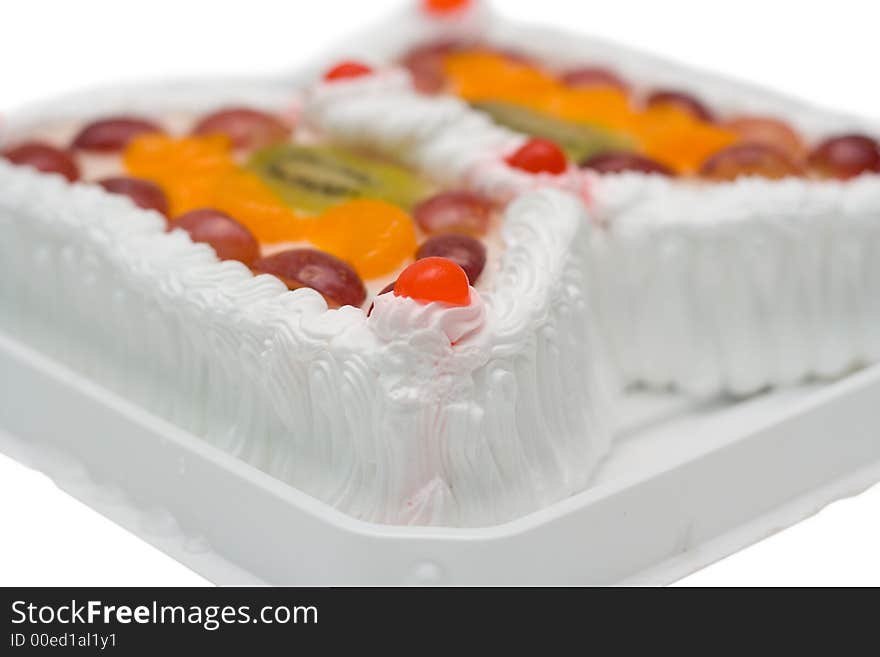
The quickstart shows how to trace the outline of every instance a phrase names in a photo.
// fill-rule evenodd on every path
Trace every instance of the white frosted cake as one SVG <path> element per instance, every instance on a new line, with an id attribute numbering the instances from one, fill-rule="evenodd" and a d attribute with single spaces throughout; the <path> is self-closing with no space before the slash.
<path id="1" fill-rule="evenodd" d="M 5 130 L 0 168 L 0 328 L 195 435 L 352 516 L 381 523 L 470 527 L 503 523 L 584 490 L 613 444 L 618 396 L 628 387 L 672 388 L 702 395 L 745 394 L 818 376 L 837 376 L 880 356 L 880 274 L 874 254 L 880 247 L 880 152 L 871 127 L 602 43 L 506 24 L 476 1 L 424 0 L 407 9 L 391 30 L 349 41 L 345 57 L 335 53 L 303 87 L 272 83 L 194 83 L 91 94 L 19 112 Z"/>
<path id="2" fill-rule="evenodd" d="M 588 281 L 590 300 L 600 322 L 604 347 L 625 384 L 677 389 L 697 394 L 747 394 L 816 377 L 837 377 L 880 357 L 877 252 L 880 246 L 880 126 L 805 105 L 763 89 L 737 83 L 584 36 L 511 23 L 494 16 L 478 1 L 413 2 L 391 22 L 400 28 L 384 39 L 374 33 L 350 40 L 342 52 L 375 64 L 403 67 L 410 74 L 413 93 L 427 99 L 454 95 L 497 124 L 559 145 L 569 163 L 555 175 L 541 174 L 541 185 L 566 188 L 583 198 L 592 223 Z M 474 139 L 470 157 L 454 154 L 463 171 L 496 191 L 528 188 L 502 165 L 510 150 L 497 138 L 488 146 Z M 379 116 L 383 109 L 362 98 L 363 112 Z M 349 124 L 356 125 L 357 109 L 346 108 Z M 425 101 L 411 101 L 414 112 Z M 346 138 L 345 127 L 333 125 Z"/>
<path id="3" fill-rule="evenodd" d="M 140 91 L 150 101 L 132 118 L 136 94 L 92 100 L 67 117 L 32 114 L 8 136 L 7 156 L 54 147 L 61 175 L 0 161 L 0 223 L 3 270 L 1 327 L 148 409 L 290 484 L 359 518 L 386 523 L 471 526 L 503 522 L 584 489 L 610 442 L 608 387 L 598 352 L 583 335 L 592 322 L 583 283 L 590 226 L 577 199 L 556 190 L 537 191 L 514 199 L 465 191 L 465 180 L 431 151 L 461 148 L 430 128 L 392 138 L 381 123 L 364 131 L 370 148 L 344 150 L 321 120 L 337 111 L 328 96 L 384 81 L 329 77 L 303 96 L 314 107 L 276 134 L 264 128 L 286 122 L 273 90 L 250 97 L 259 110 L 223 109 L 205 118 L 186 110 L 191 99 L 166 88 Z M 415 210 L 416 223 L 400 208 L 411 200 L 380 201 L 382 194 L 410 191 L 491 203 L 490 217 L 470 235 L 444 232 L 447 215 Z M 420 256 L 432 244 L 436 252 L 451 239 L 485 244 L 485 273 L 452 263 L 453 279 L 441 279 L 438 297 L 420 278 L 419 265 L 439 259 Z M 334 194 L 347 175 L 392 181 L 391 188 L 343 191 L 324 208 L 315 207 L 313 193 Z M 443 126 L 453 131 L 476 121 L 494 134 L 495 128 L 465 108 L 444 113 Z M 269 145 L 237 144 L 200 128 L 207 122 L 231 138 L 270 134 Z M 299 266 L 303 251 L 348 254 L 350 262 L 326 267 L 320 256 Z M 131 187 L 135 174 L 165 192 L 163 204 Z M 362 226 L 385 232 L 373 246 Z M 66 180 L 72 160 L 80 182 Z M 51 154 L 26 164 L 45 168 Z M 212 110 L 208 102 L 192 103 L 199 113 Z M 376 294 L 399 277 L 394 293 Z M 342 270 L 361 285 L 339 282 Z M 353 212 L 367 204 L 378 216 Z M 204 204 L 226 217 L 205 216 Z M 220 85 L 217 98 L 228 96 L 229 85 Z M 417 164 L 417 173 L 392 163 Z M 107 144 L 128 130 L 119 144 Z"/>

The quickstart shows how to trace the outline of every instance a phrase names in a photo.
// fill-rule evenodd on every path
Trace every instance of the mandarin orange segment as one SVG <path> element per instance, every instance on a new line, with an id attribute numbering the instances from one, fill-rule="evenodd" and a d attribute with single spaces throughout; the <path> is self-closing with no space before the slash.
<path id="1" fill-rule="evenodd" d="M 474 51 L 467 51 L 448 55 L 445 60 L 445 71 L 455 93 L 472 102 L 489 100 L 509 102 L 522 105 L 564 120 L 579 122 L 597 123 L 610 127 L 625 127 L 632 113 L 627 94 L 616 88 L 572 88 L 563 84 L 554 77 L 527 64 L 511 60 L 499 54 Z"/>
<path id="2" fill-rule="evenodd" d="M 191 173 L 172 178 L 153 178 L 165 191 L 169 199 L 170 215 L 174 217 L 192 210 L 211 206 L 214 198 L 217 185 L 218 175 L 206 173 Z"/>
<path id="3" fill-rule="evenodd" d="M 708 156 L 735 143 L 739 137 L 732 131 L 704 121 L 672 105 L 662 103 L 642 110 L 633 106 L 625 90 L 611 87 L 593 88 L 574 88 L 564 84 L 549 74 L 527 63 L 512 60 L 496 53 L 481 51 L 462 51 L 445 56 L 444 68 L 452 90 L 470 102 L 502 101 L 517 104 L 564 121 L 591 125 L 626 134 L 633 139 L 638 150 L 681 173 L 694 173 Z"/>
<path id="4" fill-rule="evenodd" d="M 217 135 L 177 138 L 159 134 L 147 134 L 134 138 L 126 147 L 123 158 L 126 169 L 143 177 L 170 177 L 184 172 L 201 171 L 215 171 L 233 168 L 234 164 L 231 154 L 231 143 L 227 136 Z"/>
<path id="5" fill-rule="evenodd" d="M 535 109 L 560 119 L 580 123 L 588 123 L 615 130 L 628 131 L 632 128 L 635 116 L 630 107 L 630 101 L 626 94 L 617 89 L 607 88 L 585 89 L 570 89 L 561 86 L 550 93 L 535 97 L 530 101 Z"/>
<path id="6" fill-rule="evenodd" d="M 214 192 L 213 206 L 235 217 L 252 232 L 261 243 L 295 242 L 304 238 L 307 219 L 299 215 L 282 202 L 274 192 L 255 174 L 249 171 L 238 169 L 225 174 L 220 178 Z"/>
<path id="7" fill-rule="evenodd" d="M 301 240 L 304 232 L 302 220 L 279 199 L 276 195 L 258 176 L 239 167 L 233 158 L 232 145 L 228 137 L 221 135 L 194 136 L 177 138 L 160 135 L 144 135 L 131 142 L 125 152 L 124 163 L 129 172 L 139 177 L 154 181 L 162 187 L 168 196 L 171 216 L 176 216 L 199 208 L 212 207 L 230 215 L 247 227 L 261 243 L 269 243 Z"/>
<path id="8" fill-rule="evenodd" d="M 307 237 L 310 242 L 320 249 L 336 256 L 352 265 L 362 278 L 371 279 L 391 273 L 412 257 L 416 249 L 416 236 L 413 219 L 400 207 L 384 201 L 371 199 L 358 199 L 338 205 L 327 210 L 311 223 Z"/>
<path id="9" fill-rule="evenodd" d="M 162 187 L 168 196 L 171 217 L 194 209 L 211 205 L 218 178 L 228 172 L 234 170 L 236 166 L 231 154 L 231 143 L 227 137 L 218 135 L 177 139 L 166 135 L 148 134 L 136 138 L 129 143 L 123 157 L 125 168 L 134 176 L 153 181 Z"/>
<path id="10" fill-rule="evenodd" d="M 509 102 L 527 102 L 536 95 L 552 92 L 558 85 L 554 79 L 533 67 L 523 63 L 514 61 L 497 53 L 478 51 L 464 51 L 451 54 L 445 58 L 444 69 L 451 88 L 456 94 L 469 101 L 490 100 L 503 100 Z"/>
<path id="11" fill-rule="evenodd" d="M 697 171 L 704 161 L 711 155 L 736 142 L 738 138 L 733 132 L 699 120 L 679 109 L 667 106 L 658 106 L 644 110 L 639 117 L 634 128 L 634 132 L 641 143 L 645 154 L 674 169 L 680 173 L 691 174 Z"/>

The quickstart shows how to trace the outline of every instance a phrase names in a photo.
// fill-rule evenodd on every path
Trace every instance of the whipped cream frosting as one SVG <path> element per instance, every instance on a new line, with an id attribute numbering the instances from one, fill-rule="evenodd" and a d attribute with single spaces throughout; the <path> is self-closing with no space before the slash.
<path id="1" fill-rule="evenodd" d="M 390 294 L 380 295 L 367 322 L 380 341 L 379 350 L 386 365 L 379 375 L 378 384 L 394 406 L 396 421 L 409 423 L 416 418 L 421 429 L 411 431 L 397 446 L 398 466 L 408 474 L 402 482 L 403 516 L 405 522 L 431 522 L 432 518 L 452 513 L 460 516 L 459 502 L 451 487 L 443 446 L 452 438 L 447 434 L 450 423 L 455 427 L 457 410 L 468 415 L 474 384 L 471 374 L 489 360 L 488 332 L 481 331 L 487 321 L 485 305 L 476 290 L 471 289 L 471 303 L 467 306 L 452 306 L 436 302 L 427 304 Z M 430 415 L 425 416 L 425 400 L 430 400 Z"/>
<path id="2" fill-rule="evenodd" d="M 374 308 L 368 321 L 371 327 L 382 340 L 389 341 L 401 338 L 405 340 L 414 339 L 415 333 L 425 332 L 442 340 L 443 335 L 451 345 L 455 345 L 479 331 L 485 324 L 485 305 L 476 289 L 471 287 L 469 291 L 470 295 L 470 303 L 464 306 L 452 305 L 441 302 L 425 303 L 404 297 L 397 297 L 392 293 L 381 295 L 374 301 Z"/>
<path id="3" fill-rule="evenodd" d="M 593 231 L 587 260 L 591 304 L 596 310 L 605 347 L 622 382 L 680 389 L 704 395 L 723 393 L 749 394 L 770 386 L 796 383 L 812 377 L 834 377 L 877 359 L 876 275 L 870 254 L 879 246 L 874 225 L 880 223 L 880 176 L 870 175 L 845 183 L 805 180 L 751 180 L 709 184 L 636 173 L 604 175 L 586 172 L 542 179 L 510 170 L 496 152 L 465 168 L 478 186 L 502 197 L 546 185 L 568 189 L 585 201 L 592 221 L 602 229 Z M 580 34 L 517 24 L 495 17 L 485 21 L 481 40 L 563 69 L 588 62 L 608 66 L 644 88 L 669 86 L 709 99 L 724 114 L 760 114 L 783 117 L 811 141 L 846 131 L 880 135 L 880 125 L 819 108 L 757 86 L 737 82 Z M 450 37 L 446 26 L 388 48 L 377 31 L 359 39 L 372 42 L 388 62 L 415 45 Z M 477 139 L 460 140 L 461 149 L 475 143 L 471 156 L 456 153 L 457 163 L 479 158 L 488 151 Z M 337 121 L 358 125 L 354 96 Z M 419 103 L 398 96 L 394 100 L 415 111 Z M 393 20 L 406 33 L 407 14 Z M 456 141 L 452 130 L 444 138 Z M 332 130 L 344 136 L 337 123 Z"/>
<path id="4" fill-rule="evenodd" d="M 184 232 L 165 233 L 163 218 L 97 188 L 0 162 L 0 329 L 46 352 L 143 407 L 278 478 L 358 518 L 382 523 L 475 526 L 504 522 L 583 489 L 610 444 L 608 390 L 582 335 L 592 320 L 583 282 L 589 228 L 580 202 L 552 189 L 523 196 L 507 209 L 502 228 L 503 252 L 486 288 L 471 291 L 473 303 L 463 308 L 423 305 L 391 294 L 380 297 L 370 318 L 357 308 L 328 309 L 321 295 L 307 288 L 290 292 L 275 277 L 257 276 L 235 262 L 218 262 L 210 247 L 192 243 Z M 376 146 L 396 145 L 402 152 L 434 153 L 431 134 L 393 141 L 395 113 L 363 131 L 383 133 Z M 140 91 L 147 98 L 162 97 L 161 88 Z M 109 96 L 101 111 L 116 111 Z M 87 98 L 78 104 L 92 115 Z M 456 107 L 457 120 L 471 120 Z"/>
<path id="5" fill-rule="evenodd" d="M 553 188 L 584 196 L 586 189 L 584 175 L 574 166 L 561 175 L 532 174 L 510 167 L 504 159 L 526 142 L 527 137 L 495 124 L 488 115 L 472 110 L 469 105 L 457 98 L 428 96 L 416 92 L 408 72 L 390 67 L 362 77 L 320 83 L 302 98 L 303 117 L 309 125 L 332 140 L 354 147 L 377 149 L 395 156 L 434 179 L 449 185 L 466 185 L 502 202 L 508 202 L 520 194 L 538 189 Z"/>
<path id="6" fill-rule="evenodd" d="M 850 182 L 748 179 L 713 185 L 683 184 L 655 181 L 646 186 L 641 180 L 606 179 L 596 186 L 594 213 L 607 228 L 592 234 L 590 289 L 609 351 L 627 382 L 678 387 L 698 394 L 749 394 L 770 386 L 796 383 L 812 377 L 834 377 L 880 358 L 880 317 L 877 300 L 880 277 L 874 258 L 880 247 L 880 180 L 875 176 L 864 176 Z"/>
<path id="7" fill-rule="evenodd" d="M 213 252 L 179 232 L 165 234 L 162 219 L 100 189 L 0 163 L 0 327 L 194 434 L 353 516 L 383 523 L 477 527 L 506 521 L 584 489 L 611 444 L 614 398 L 626 383 L 672 385 L 702 393 L 727 391 L 744 394 L 770 385 L 835 374 L 880 356 L 876 330 L 880 316 L 878 186 L 872 176 L 846 183 L 744 180 L 727 185 L 683 184 L 640 174 L 601 177 L 572 170 L 561 176 L 533 176 L 511 169 L 502 160 L 524 140 L 457 100 L 418 96 L 402 72 L 385 69 L 375 76 L 316 86 L 300 99 L 304 119 L 335 140 L 388 152 L 446 184 L 467 185 L 502 200 L 514 198 L 501 228 L 504 251 L 488 289 L 472 290 L 473 304 L 457 309 L 383 294 L 370 317 L 352 307 L 331 310 L 313 290 L 288 291 L 276 278 L 253 275 L 240 264 L 218 262 Z M 633 77 L 677 83 L 728 105 L 789 116 L 807 134 L 855 125 L 769 96 L 684 70 L 658 78 L 666 63 L 585 39 L 491 23 L 487 35 L 535 51 L 555 45 L 558 58 L 603 55 Z M 64 109 L 83 116 L 143 106 L 164 95 L 161 88 L 84 96 L 67 102 Z M 387 28 L 363 42 L 370 47 L 390 48 Z M 201 86 L 196 103 L 210 106 L 210 85 Z M 229 86 L 219 85 L 214 94 L 229 96 Z"/>

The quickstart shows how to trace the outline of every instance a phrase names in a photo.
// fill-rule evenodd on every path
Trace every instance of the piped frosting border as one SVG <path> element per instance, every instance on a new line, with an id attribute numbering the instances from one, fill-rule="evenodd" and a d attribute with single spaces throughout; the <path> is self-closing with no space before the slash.
<path id="1" fill-rule="evenodd" d="M 670 387 L 701 395 L 748 395 L 767 387 L 797 383 L 815 377 L 834 378 L 878 359 L 876 298 L 878 274 L 871 255 L 880 248 L 880 176 L 867 175 L 849 182 L 742 179 L 733 183 L 700 184 L 635 173 L 616 175 L 568 172 L 564 185 L 586 202 L 590 218 L 602 229 L 591 232 L 588 286 L 606 348 L 624 384 Z M 518 24 L 493 15 L 485 2 L 474 1 L 470 13 L 449 21 L 431 20 L 413 3 L 393 19 L 395 38 L 379 37 L 379 31 L 365 32 L 346 42 L 346 52 L 356 52 L 373 62 L 388 62 L 420 43 L 465 37 L 513 50 L 560 67 L 589 63 L 608 66 L 639 84 L 680 89 L 708 99 L 723 112 L 782 116 L 810 139 L 846 132 L 880 133 L 879 124 L 817 107 L 752 84 L 735 81 L 606 41 L 556 29 Z M 483 163 L 484 183 L 489 190 L 528 189 L 530 184 L 557 186 L 561 179 L 532 180 Z"/>
<path id="2" fill-rule="evenodd" d="M 503 231 L 505 250 L 493 289 L 484 293 L 485 326 L 454 345 L 429 322 L 418 331 L 378 335 L 359 308 L 328 309 L 320 295 L 310 290 L 287 291 L 277 279 L 253 275 L 239 263 L 219 262 L 209 247 L 192 243 L 182 232 L 166 234 L 160 217 L 96 188 L 0 162 L 3 283 L 0 288 L 4 328 L 147 408 L 279 478 L 361 519 L 390 523 L 474 526 L 501 523 L 583 489 L 610 442 L 606 383 L 591 341 L 585 347 L 582 333 L 593 321 L 583 290 L 584 255 L 590 226 L 577 199 L 550 189 L 521 197 L 507 210 Z M 411 377 L 422 354 L 420 339 L 446 354 L 442 376 Z M 112 94 L 105 95 L 99 111 L 112 111 Z M 161 97 L 162 87 L 139 91 L 148 98 Z M 117 102 L 127 106 L 135 101 L 129 91 Z"/>

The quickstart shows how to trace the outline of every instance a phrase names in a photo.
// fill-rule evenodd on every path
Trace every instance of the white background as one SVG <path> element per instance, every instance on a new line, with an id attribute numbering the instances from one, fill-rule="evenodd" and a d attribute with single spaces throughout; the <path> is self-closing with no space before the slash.
<path id="1" fill-rule="evenodd" d="M 4 111 L 27 101 L 90 85 L 142 78 L 169 78 L 203 73 L 240 74 L 283 72 L 339 40 L 357 27 L 378 20 L 398 3 L 391 0 L 320 0 L 316 3 L 288 0 L 155 0 L 137 2 L 120 0 L 4 0 L 0 46 L 0 106 Z M 880 111 L 877 41 L 878 14 L 872 3 L 855 0 L 815 3 L 754 0 L 720 3 L 697 0 L 568 0 L 501 0 L 495 5 L 510 16 L 585 31 L 776 88 L 835 108 L 876 117 Z M 204 585 L 201 578 L 54 488 L 49 480 L 0 456 L 0 585 Z M 682 583 L 696 585 L 880 585 L 880 487 L 857 498 L 837 503 L 813 518 L 690 577 Z"/>

